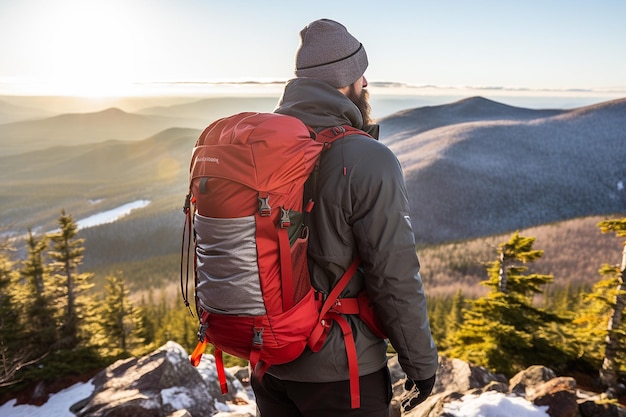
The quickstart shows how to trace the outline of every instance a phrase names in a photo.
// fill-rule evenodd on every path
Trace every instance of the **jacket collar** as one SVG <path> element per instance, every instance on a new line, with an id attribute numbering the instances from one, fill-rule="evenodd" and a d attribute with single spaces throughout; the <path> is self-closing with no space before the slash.
<path id="1" fill-rule="evenodd" d="M 311 78 L 296 78 L 289 81 L 286 85 L 275 112 L 296 117 L 315 130 L 318 131 L 331 126 L 348 125 L 361 129 L 363 128 L 363 120 L 360 112 L 356 105 L 343 94 L 326 82 Z"/>

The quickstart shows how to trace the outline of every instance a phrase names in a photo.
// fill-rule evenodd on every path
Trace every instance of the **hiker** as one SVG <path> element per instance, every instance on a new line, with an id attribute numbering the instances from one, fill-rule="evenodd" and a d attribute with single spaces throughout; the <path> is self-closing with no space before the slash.
<path id="1" fill-rule="evenodd" d="M 365 135 L 350 135 L 335 142 L 322 156 L 314 190 L 316 202 L 309 219 L 310 230 L 308 254 L 312 284 L 321 295 L 327 294 L 357 256 L 361 258 L 361 266 L 341 296 L 354 297 L 365 287 L 384 331 L 397 353 L 400 364 L 407 375 L 406 388 L 417 389 L 406 405 L 407 410 L 424 401 L 432 391 L 438 362 L 437 351 L 430 331 L 424 291 L 420 276 L 406 188 L 401 167 L 396 157 L 385 145 Z M 301 416 L 312 417 L 387 416 L 392 393 L 386 353 L 388 344 L 355 315 L 346 315 L 352 331 L 357 349 L 360 392 L 360 408 L 351 408 L 347 355 L 341 328 L 334 323 L 320 351 L 314 352 L 307 348 L 295 361 L 269 368 L 261 381 L 253 377 L 252 384 L 262 417 Z M 300 33 L 301 42 L 296 55 L 295 78 L 288 82 L 275 112 L 296 117 L 316 131 L 335 126 L 350 125 L 377 136 L 377 126 L 370 124 L 367 83 L 364 74 L 369 62 L 363 45 L 338 22 L 322 18 L 307 25 Z"/>

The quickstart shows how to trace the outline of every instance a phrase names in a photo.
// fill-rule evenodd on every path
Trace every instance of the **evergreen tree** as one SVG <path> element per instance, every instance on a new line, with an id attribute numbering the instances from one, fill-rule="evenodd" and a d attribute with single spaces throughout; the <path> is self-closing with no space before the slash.
<path id="1" fill-rule="evenodd" d="M 140 303 L 139 313 L 140 323 L 137 335 L 143 341 L 145 349 L 149 350 L 155 347 L 156 324 L 152 312 L 155 304 L 153 291 L 151 288 L 148 293 L 148 301 L 143 296 Z"/>
<path id="2" fill-rule="evenodd" d="M 488 295 L 470 302 L 470 308 L 464 310 L 462 323 L 457 331 L 452 335 L 448 354 L 503 373 L 510 375 L 538 361 L 554 364 L 560 353 L 551 346 L 547 334 L 548 323 L 560 321 L 559 317 L 532 305 L 533 295 L 541 293 L 541 286 L 552 281 L 552 275 L 528 273 L 527 263 L 532 262 L 543 255 L 543 251 L 532 249 L 535 239 L 521 236 L 516 232 L 509 241 L 498 246 L 498 259 L 487 264 L 488 280 L 481 282 L 492 289 Z"/>
<path id="3" fill-rule="evenodd" d="M 572 322 L 571 339 L 576 350 L 576 354 L 581 364 L 585 364 L 589 371 L 600 369 L 603 361 L 604 351 L 600 348 L 606 343 L 607 333 L 607 327 L 613 306 L 616 286 L 616 277 L 615 268 L 603 268 L 599 271 L 605 278 L 597 282 L 589 292 L 580 294 L 578 307 L 575 312 L 575 317 Z"/>
<path id="4" fill-rule="evenodd" d="M 453 330 L 455 330 L 463 324 L 463 310 L 465 309 L 466 301 L 465 297 L 463 294 L 462 290 L 459 289 L 453 298 L 452 303 L 451 309 L 450 309 L 447 321 L 448 326 Z"/>
<path id="5" fill-rule="evenodd" d="M 616 387 L 618 378 L 619 361 L 618 358 L 623 355 L 626 340 L 622 318 L 626 304 L 626 241 L 623 245 L 621 267 L 616 266 L 604 265 L 600 272 L 607 277 L 608 283 L 613 285 L 613 293 L 610 305 L 611 309 L 606 332 L 605 352 L 603 362 L 600 371 L 600 378 L 602 383 L 610 388 Z M 619 220 L 609 220 L 601 222 L 598 225 L 603 233 L 614 232 L 617 237 L 626 237 L 626 218 Z"/>
<path id="6" fill-rule="evenodd" d="M 436 298 L 428 298 L 428 314 L 432 335 L 439 349 L 443 349 L 447 332 L 446 318 L 450 307 L 450 301 L 449 297 L 440 297 Z"/>
<path id="7" fill-rule="evenodd" d="M 28 252 L 27 259 L 22 262 L 21 275 L 25 281 L 23 287 L 24 310 L 23 319 L 25 328 L 28 335 L 29 343 L 34 351 L 43 354 L 56 344 L 57 336 L 55 315 L 51 295 L 49 270 L 44 261 L 44 253 L 49 245 L 46 236 L 38 239 L 29 228 L 26 242 Z"/>
<path id="8" fill-rule="evenodd" d="M 15 298 L 12 289 L 13 286 L 17 285 L 18 276 L 14 269 L 14 265 L 7 253 L 9 246 L 4 243 L 0 248 L 0 387 L 10 385 L 16 382 L 15 377 L 16 373 L 26 364 L 31 360 L 30 352 L 26 349 L 20 349 L 23 342 L 23 329 L 20 324 L 20 311 L 18 302 Z"/>
<path id="9" fill-rule="evenodd" d="M 455 332 L 459 330 L 463 324 L 464 320 L 464 312 L 467 303 L 464 295 L 461 289 L 459 289 L 452 299 L 452 304 L 448 311 L 446 318 L 446 330 L 447 328 L 446 339 L 442 345 L 442 349 L 445 349 L 453 343 L 452 339 Z"/>
<path id="10" fill-rule="evenodd" d="M 198 323 L 197 318 L 191 317 L 188 310 L 184 309 L 179 306 L 172 307 L 168 301 L 167 293 L 163 292 L 160 296 L 158 301 L 147 308 L 146 312 L 150 318 L 154 332 L 154 345 L 160 346 L 171 340 L 180 344 L 190 352 L 194 349 L 198 341 L 197 335 L 198 327 Z"/>
<path id="11" fill-rule="evenodd" d="M 141 328 L 142 323 L 139 309 L 135 308 L 130 301 L 129 297 L 130 293 L 123 279 L 118 276 L 111 275 L 106 278 L 105 291 L 104 299 L 96 310 L 98 319 L 97 324 L 101 331 L 96 333 L 100 339 L 98 344 L 103 353 L 111 355 L 127 354 L 132 353 L 135 348 L 142 345 L 143 341 L 139 335 L 143 332 Z"/>
<path id="12" fill-rule="evenodd" d="M 78 230 L 77 226 L 72 217 L 63 211 L 58 220 L 59 231 L 50 235 L 52 246 L 49 256 L 53 261 L 51 266 L 55 272 L 56 286 L 59 292 L 56 297 L 62 307 L 59 346 L 60 348 L 71 349 L 79 345 L 82 339 L 81 327 L 84 317 L 86 291 L 92 286 L 91 281 L 93 274 L 89 273 L 78 273 L 78 267 L 82 262 L 84 249 L 83 244 L 85 240 L 76 238 Z"/>

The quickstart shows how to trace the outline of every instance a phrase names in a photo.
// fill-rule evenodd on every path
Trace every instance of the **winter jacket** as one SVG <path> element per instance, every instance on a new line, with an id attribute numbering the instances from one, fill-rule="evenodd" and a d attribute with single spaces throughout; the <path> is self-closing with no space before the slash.
<path id="1" fill-rule="evenodd" d="M 434 375 L 437 368 L 437 351 L 431 335 L 411 220 L 405 183 L 400 164 L 394 154 L 382 143 L 363 135 L 351 135 L 334 142 L 331 148 L 323 153 L 320 166 L 316 202 L 310 217 L 309 265 L 313 287 L 324 293 L 328 293 L 357 255 L 361 256 L 362 266 L 343 293 L 343 297 L 354 297 L 365 287 L 389 340 L 398 354 L 400 364 L 409 377 L 418 380 L 426 379 Z M 325 82 L 307 78 L 296 78 L 287 83 L 276 112 L 297 117 L 317 131 L 334 126 L 349 125 L 365 130 L 359 110 L 345 95 Z M 316 382 L 329 382 L 349 379 L 348 366 L 343 336 L 338 326 L 334 324 L 321 350 L 315 353 L 308 349 L 296 360 L 287 364 L 271 367 L 268 373 L 285 380 Z M 387 342 L 378 337 L 356 316 L 347 316 L 352 327 L 357 348 L 360 375 L 366 375 L 377 371 L 386 365 Z"/>

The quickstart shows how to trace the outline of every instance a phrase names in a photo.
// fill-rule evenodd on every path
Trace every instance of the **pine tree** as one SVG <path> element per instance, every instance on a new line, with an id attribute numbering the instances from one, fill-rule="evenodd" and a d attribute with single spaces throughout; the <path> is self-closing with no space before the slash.
<path id="1" fill-rule="evenodd" d="M 589 292 L 581 293 L 578 302 L 578 306 L 575 311 L 575 317 L 572 322 L 571 337 L 572 344 L 575 348 L 579 363 L 589 369 L 589 373 L 601 368 L 604 356 L 604 352 L 601 347 L 606 343 L 607 333 L 607 327 L 612 310 L 617 280 L 614 267 L 611 275 L 609 269 L 603 267 L 600 272 L 605 278 L 597 282 Z"/>
<path id="2" fill-rule="evenodd" d="M 626 339 L 622 322 L 622 317 L 626 304 L 626 240 L 623 245 L 621 267 L 606 265 L 601 269 L 601 273 L 607 277 L 608 283 L 613 283 L 613 293 L 611 305 L 611 310 L 606 331 L 605 353 L 600 373 L 600 379 L 603 384 L 610 388 L 616 387 L 618 378 L 619 363 L 618 359 L 620 351 L 624 351 Z M 626 237 L 626 218 L 619 220 L 609 220 L 601 222 L 598 225 L 603 233 L 614 232 L 617 237 Z"/>
<path id="3" fill-rule="evenodd" d="M 18 275 L 14 269 L 14 263 L 7 254 L 9 247 L 6 243 L 0 247 L 0 387 L 10 385 L 16 382 L 15 376 L 22 367 L 32 360 L 31 353 L 26 349 L 20 348 L 24 340 L 24 334 L 23 329 L 20 324 L 20 310 L 18 300 L 15 299 L 12 287 L 17 285 Z"/>
<path id="4" fill-rule="evenodd" d="M 101 331 L 97 333 L 100 340 L 99 344 L 103 353 L 111 355 L 127 354 L 131 353 L 137 347 L 142 345 L 143 341 L 139 335 L 143 332 L 141 328 L 142 323 L 139 309 L 133 306 L 129 298 L 130 292 L 126 286 L 124 281 L 121 277 L 114 275 L 106 277 L 105 292 L 104 298 L 97 309 L 98 315 L 98 319 L 97 324 Z"/>
<path id="5" fill-rule="evenodd" d="M 509 241 L 498 246 L 498 259 L 487 264 L 488 280 L 481 282 L 492 289 L 489 294 L 470 302 L 470 308 L 464 310 L 462 323 L 457 331 L 452 334 L 448 354 L 509 375 L 533 363 L 538 359 L 546 361 L 558 355 L 550 344 L 546 334 L 548 323 L 560 321 L 560 318 L 542 309 L 532 306 L 533 296 L 541 293 L 541 286 L 552 281 L 552 275 L 528 273 L 527 263 L 532 262 L 543 255 L 543 251 L 532 249 L 535 239 L 521 236 L 516 232 Z"/>
<path id="6" fill-rule="evenodd" d="M 191 317 L 188 310 L 177 307 L 171 307 L 167 294 L 164 292 L 159 295 L 159 300 L 147 308 L 146 312 L 149 316 L 151 322 L 154 329 L 154 344 L 159 346 L 171 340 L 175 341 L 190 351 L 195 347 L 198 341 L 197 337 L 198 323 L 196 318 Z"/>
<path id="7" fill-rule="evenodd" d="M 466 308 L 467 301 L 461 289 L 459 289 L 452 299 L 452 304 L 447 314 L 445 324 L 447 330 L 445 342 L 441 344 L 443 350 L 445 349 L 454 343 L 453 339 L 455 332 L 460 329 L 464 322 L 464 312 Z"/>
<path id="8" fill-rule="evenodd" d="M 453 298 L 451 308 L 447 320 L 447 324 L 453 331 L 459 327 L 463 324 L 463 311 L 465 307 L 466 301 L 465 297 L 461 289 L 459 289 Z"/>
<path id="9" fill-rule="evenodd" d="M 63 211 L 58 220 L 59 231 L 49 236 L 52 244 L 52 249 L 49 253 L 49 257 L 53 260 L 51 266 L 55 272 L 56 286 L 59 292 L 56 298 L 62 306 L 59 347 L 66 349 L 71 349 L 79 345 L 81 341 L 81 325 L 84 318 L 85 303 L 86 299 L 85 293 L 92 286 L 91 281 L 93 274 L 89 273 L 78 273 L 78 267 L 82 262 L 84 249 L 83 244 L 85 240 L 77 238 L 78 228 L 72 217 Z"/>
<path id="10" fill-rule="evenodd" d="M 29 343 L 34 351 L 43 354 L 56 344 L 57 336 L 55 315 L 51 295 L 49 270 L 44 261 L 44 253 L 49 245 L 46 235 L 38 239 L 29 228 L 26 242 L 28 252 L 27 259 L 23 261 L 20 273 L 25 282 L 23 286 L 24 312 L 23 317 Z"/>
<path id="11" fill-rule="evenodd" d="M 449 297 L 440 297 L 436 298 L 430 298 L 428 301 L 428 315 L 433 338 L 436 342 L 439 348 L 443 350 L 448 328 L 447 330 L 446 320 L 450 305 L 450 301 Z"/>
<path id="12" fill-rule="evenodd" d="M 137 335 L 144 343 L 144 348 L 148 349 L 154 348 L 155 346 L 156 323 L 153 314 L 154 306 L 155 304 L 153 291 L 151 288 L 148 292 L 148 301 L 143 296 L 139 305 L 139 315 L 140 323 Z"/>

